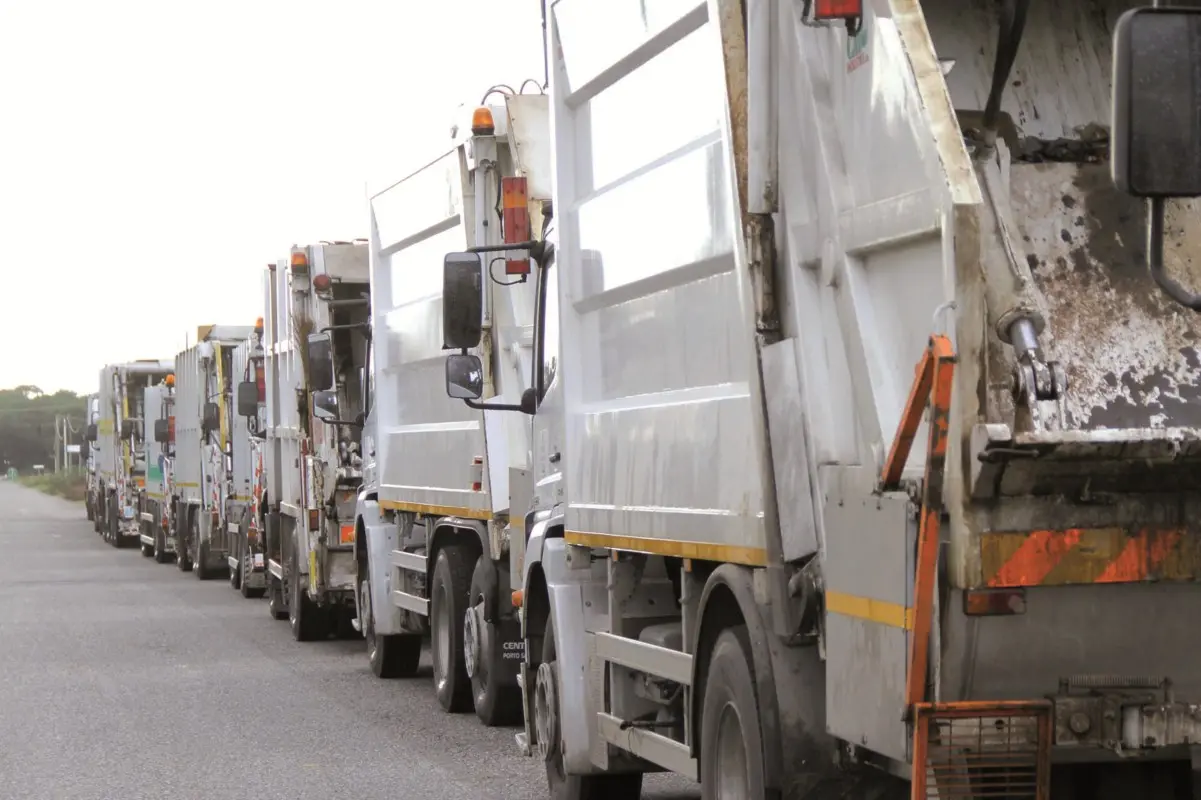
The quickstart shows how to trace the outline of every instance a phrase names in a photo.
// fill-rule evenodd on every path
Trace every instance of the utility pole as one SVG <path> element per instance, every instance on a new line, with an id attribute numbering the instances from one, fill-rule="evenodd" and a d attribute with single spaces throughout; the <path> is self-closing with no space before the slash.
<path id="1" fill-rule="evenodd" d="M 54 426 L 55 430 L 54 455 L 55 466 L 54 469 L 55 473 L 58 473 L 60 469 L 60 461 L 62 453 L 61 440 L 60 442 L 61 432 L 61 415 L 56 414 Z"/>

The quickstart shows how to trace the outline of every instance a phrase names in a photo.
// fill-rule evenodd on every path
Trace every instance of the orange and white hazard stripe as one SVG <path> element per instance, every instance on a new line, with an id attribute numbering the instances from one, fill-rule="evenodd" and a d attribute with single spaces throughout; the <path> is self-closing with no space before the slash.
<path id="1" fill-rule="evenodd" d="M 999 588 L 1142 582 L 1147 581 L 1192 581 L 1201 577 L 1201 536 L 1180 527 L 1150 527 L 1134 530 L 1117 527 L 1107 527 L 1019 532 L 988 532 L 981 535 L 982 586 Z"/>

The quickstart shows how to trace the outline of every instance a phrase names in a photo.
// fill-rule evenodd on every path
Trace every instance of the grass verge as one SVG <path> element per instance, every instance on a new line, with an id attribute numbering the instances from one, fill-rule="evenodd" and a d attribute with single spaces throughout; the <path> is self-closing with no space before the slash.
<path id="1" fill-rule="evenodd" d="M 21 484 L 50 495 L 62 497 L 70 501 L 82 502 L 86 496 L 86 476 L 78 473 L 59 473 L 36 476 L 28 476 L 20 478 Z"/>

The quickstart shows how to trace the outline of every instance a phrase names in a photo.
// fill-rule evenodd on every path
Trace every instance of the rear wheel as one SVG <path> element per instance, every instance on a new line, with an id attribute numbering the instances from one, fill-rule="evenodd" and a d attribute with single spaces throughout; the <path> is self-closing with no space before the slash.
<path id="1" fill-rule="evenodd" d="M 88 521 L 94 521 L 96 516 L 91 496 L 90 493 L 85 504 L 86 516 Z"/>
<path id="2" fill-rule="evenodd" d="M 232 588 L 240 591 L 242 587 L 243 577 L 243 562 L 242 553 L 244 549 L 243 529 L 240 525 L 238 534 L 234 537 L 230 543 L 231 549 L 229 556 L 236 559 L 237 566 L 229 569 L 229 582 Z"/>
<path id="3" fill-rule="evenodd" d="M 266 587 L 250 587 L 251 579 L 248 577 L 254 574 L 254 556 L 253 549 L 250 545 L 250 539 L 249 535 L 251 514 L 250 509 L 246 508 L 243 513 L 239 528 L 239 582 L 238 587 L 242 596 L 246 598 L 261 598 L 266 592 Z"/>
<path id="4" fill-rule="evenodd" d="M 194 540 L 189 532 L 193 529 L 191 518 L 193 514 L 191 508 L 185 507 L 182 513 L 182 520 L 177 518 L 176 523 L 176 563 L 179 570 L 185 572 L 191 571 L 193 567 L 191 556 Z"/>
<path id="5" fill-rule="evenodd" d="M 470 678 L 475 710 L 478 717 L 486 726 L 520 725 L 522 718 L 521 689 L 516 685 L 507 685 L 501 681 L 507 673 L 502 646 L 506 633 L 520 633 L 517 620 L 486 622 L 484 610 L 486 593 L 495 591 L 494 567 L 485 554 L 477 559 L 470 583 L 469 604 L 464 617 L 463 636 L 466 670 Z M 517 631 L 505 631 L 507 625 Z"/>
<path id="6" fill-rule="evenodd" d="M 538 751 L 545 763 L 549 795 L 554 800 L 604 800 L 608 798 L 640 798 L 643 778 L 641 773 L 570 775 L 566 773 L 562 742 L 559 679 L 553 626 L 549 619 L 543 639 L 542 661 L 538 669 L 535 690 L 535 726 Z"/>
<path id="7" fill-rule="evenodd" d="M 269 613 L 274 620 L 283 620 L 289 618 L 289 612 L 285 604 L 283 582 L 272 575 L 268 575 L 268 590 L 269 600 L 268 607 Z"/>
<path id="8" fill-rule="evenodd" d="M 700 775 L 704 800 L 740 800 L 764 796 L 763 746 L 757 693 L 751 668 L 749 638 L 746 626 L 741 625 L 723 630 L 714 643 L 709 659 L 702 706 Z"/>
<path id="9" fill-rule="evenodd" d="M 466 548 L 451 545 L 440 549 L 436 560 L 430 594 L 431 651 L 436 695 L 445 712 L 456 713 L 472 710 L 471 683 L 466 671 L 463 644 L 463 621 L 468 601 L 472 563 Z"/>
<path id="10" fill-rule="evenodd" d="M 119 519 L 117 505 L 116 495 L 114 494 L 109 496 L 107 506 L 108 511 L 107 515 L 106 540 L 112 547 L 119 547 L 120 535 Z"/>

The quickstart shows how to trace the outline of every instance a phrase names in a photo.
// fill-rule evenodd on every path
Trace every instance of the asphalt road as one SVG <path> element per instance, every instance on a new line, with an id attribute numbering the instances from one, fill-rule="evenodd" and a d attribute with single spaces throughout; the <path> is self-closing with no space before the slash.
<path id="1" fill-rule="evenodd" d="M 486 729 L 471 715 L 444 715 L 432 694 L 427 656 L 423 677 L 405 681 L 379 681 L 368 671 L 361 641 L 293 642 L 285 622 L 270 621 L 265 601 L 243 599 L 222 580 L 205 582 L 141 556 L 137 549 L 116 550 L 103 543 L 86 520 L 83 507 L 0 480 L 0 798 L 119 800 L 284 797 L 290 800 L 336 800 L 340 798 L 469 798 L 541 800 L 547 796 L 540 764 L 517 753 L 512 729 Z M 647 777 L 644 797 L 671 800 L 700 797 L 696 785 L 672 775 Z"/>

